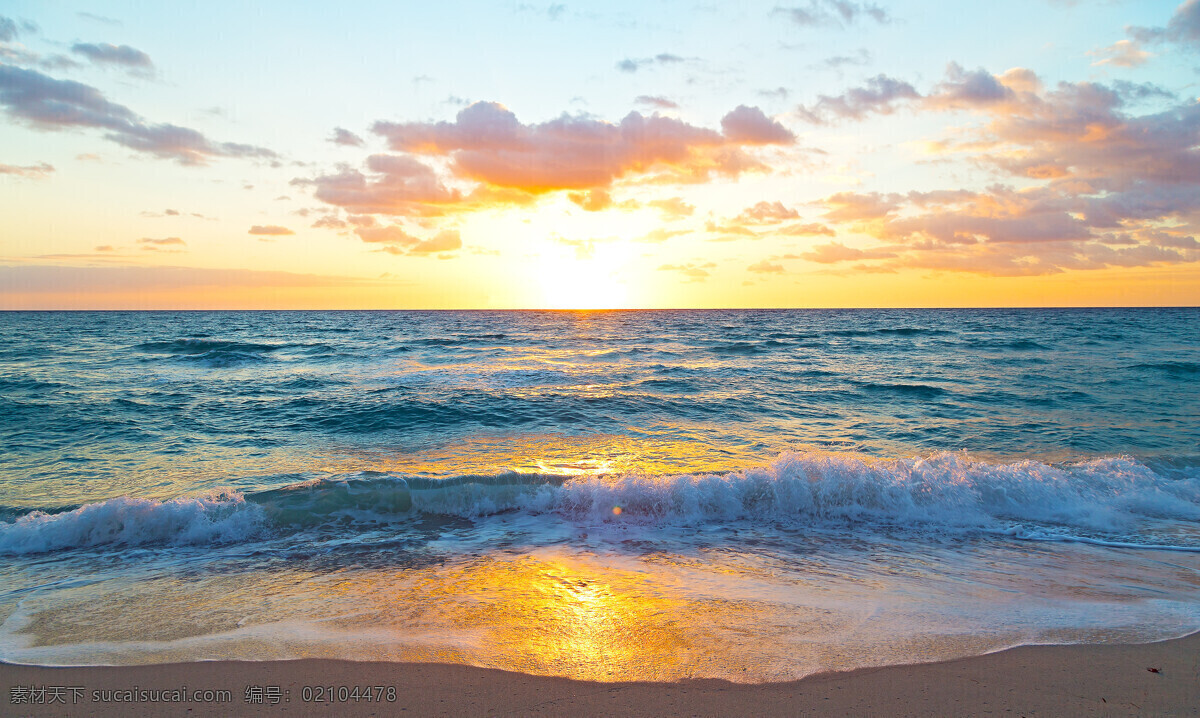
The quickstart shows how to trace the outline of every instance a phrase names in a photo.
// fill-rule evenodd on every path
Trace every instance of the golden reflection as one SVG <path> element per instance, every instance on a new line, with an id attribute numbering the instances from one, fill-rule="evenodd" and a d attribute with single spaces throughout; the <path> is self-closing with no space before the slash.
<path id="1" fill-rule="evenodd" d="M 443 477 L 452 475 L 487 474 L 510 471 L 568 476 L 581 476 L 631 473 L 644 474 L 710 473 L 735 470 L 766 462 L 751 446 L 744 452 L 729 448 L 717 451 L 708 443 L 677 433 L 662 435 L 647 431 L 641 436 L 604 435 L 574 436 L 555 434 L 536 434 L 471 437 L 440 445 L 426 445 L 383 450 L 346 447 L 336 456 L 324 457 L 314 469 L 334 473 L 346 473 L 364 470 Z"/>
<path id="2" fill-rule="evenodd" d="M 628 680 L 678 676 L 689 650 L 679 618 L 687 614 L 680 599 L 664 596 L 650 586 L 646 576 L 638 572 L 604 570 L 561 559 L 526 556 L 509 559 L 489 558 L 397 586 L 391 597 L 392 605 L 428 606 L 431 621 L 452 626 L 451 633 L 483 635 L 474 663 L 529 673 L 601 680 Z"/>

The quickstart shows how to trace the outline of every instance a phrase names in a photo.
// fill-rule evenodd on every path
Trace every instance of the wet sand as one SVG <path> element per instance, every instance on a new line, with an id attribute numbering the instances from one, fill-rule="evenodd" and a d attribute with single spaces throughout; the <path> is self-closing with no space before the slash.
<path id="1" fill-rule="evenodd" d="M 1154 644 L 1020 647 L 988 655 L 940 663 L 876 668 L 818 675 L 787 683 L 740 684 L 708 679 L 670 683 L 598 683 L 529 675 L 457 665 L 380 663 L 315 660 L 263 662 L 207 662 L 142 666 L 45 668 L 0 664 L 3 715 L 104 716 L 359 716 L 424 715 L 711 716 L 753 715 L 946 716 L 980 715 L 1047 716 L 1200 715 L 1200 633 L 1188 637 Z M 199 690 L 228 690 L 228 703 L 117 702 L 112 691 L 181 690 L 185 685 L 191 698 Z M 34 700 L 62 700 L 67 703 L 16 703 L 31 686 Z M 321 686 L 333 687 L 333 701 L 316 701 Z M 369 686 L 372 700 L 364 700 L 362 693 Z M 277 687 L 278 704 L 270 704 Z"/>

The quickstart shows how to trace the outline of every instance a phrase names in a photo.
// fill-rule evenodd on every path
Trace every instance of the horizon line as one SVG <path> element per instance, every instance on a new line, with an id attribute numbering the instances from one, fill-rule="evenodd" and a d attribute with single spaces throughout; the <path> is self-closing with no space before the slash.
<path id="1" fill-rule="evenodd" d="M 0 313 L 105 312 L 121 313 L 130 312 L 379 312 L 541 312 L 564 313 L 712 311 L 849 311 L 920 310 L 924 311 L 991 310 L 1111 309 L 1199 309 L 1200 305 L 1182 304 L 1178 305 L 1049 305 L 1027 306 L 947 306 L 801 307 L 651 307 L 641 308 L 631 307 L 609 308 L 544 308 L 538 307 L 516 308 L 405 308 L 401 307 L 385 308 L 268 308 L 258 307 L 234 308 L 0 308 Z"/>

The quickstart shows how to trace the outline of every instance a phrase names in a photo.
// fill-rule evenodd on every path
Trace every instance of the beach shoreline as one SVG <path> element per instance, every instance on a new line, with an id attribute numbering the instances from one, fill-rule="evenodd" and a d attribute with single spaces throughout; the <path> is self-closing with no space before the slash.
<path id="1" fill-rule="evenodd" d="M 747 684 L 707 679 L 665 683 L 604 683 L 516 673 L 454 664 L 374 663 L 317 659 L 254 662 L 224 661 L 126 666 L 40 667 L 0 663 L 5 716 L 169 716 L 572 715 L 893 715 L 1194 715 L 1200 711 L 1200 632 L 1157 643 L 1024 646 L 945 662 L 869 668 L 818 674 L 785 683 Z M 198 691 L 212 691 L 211 702 L 196 701 Z M 166 702 L 180 698 L 186 685 L 187 702 Z M 26 696 L 35 702 L 13 702 Z"/>

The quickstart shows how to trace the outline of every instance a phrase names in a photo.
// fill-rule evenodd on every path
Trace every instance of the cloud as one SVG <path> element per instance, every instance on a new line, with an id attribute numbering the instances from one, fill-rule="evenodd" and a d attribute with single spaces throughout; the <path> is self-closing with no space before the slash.
<path id="1" fill-rule="evenodd" d="M 1068 178 L 1086 181 L 1088 191 L 1081 194 L 1121 190 L 1139 182 L 1200 186 L 1200 102 L 1186 101 L 1151 114 L 1135 115 L 1128 108 L 1147 97 L 1163 97 L 1160 87 L 1131 83 L 1062 83 L 1052 90 L 1039 93 L 1025 92 L 1001 106 L 976 108 L 992 118 L 981 139 L 992 142 L 993 151 L 980 157 L 1006 172 L 1027 177 Z"/>
<path id="2" fill-rule="evenodd" d="M 816 247 L 803 258 L 822 263 L 867 260 L 888 260 L 880 267 L 889 269 L 912 268 L 970 272 L 1003 276 L 1025 276 L 1066 271 L 1200 261 L 1200 252 L 1193 243 L 1200 217 L 1200 195 L 1195 184 L 1170 185 L 1139 180 L 1120 192 L 1094 192 L 1069 178 L 1019 190 L 999 184 L 977 193 L 963 190 L 867 196 L 835 195 L 836 201 L 826 200 L 843 221 L 854 222 L 857 230 L 889 244 L 869 251 L 849 248 L 837 243 Z"/>
<path id="3" fill-rule="evenodd" d="M 734 142 L 748 145 L 793 144 L 796 136 L 778 122 L 767 117 L 759 108 L 740 105 L 721 119 L 722 130 L 726 137 Z"/>
<path id="4" fill-rule="evenodd" d="M 18 37 L 19 31 L 16 22 L 12 19 L 5 16 L 0 16 L 0 42 L 12 42 Z"/>
<path id="5" fill-rule="evenodd" d="M 34 66 L 50 70 L 76 69 L 83 66 L 69 57 L 61 54 L 45 55 L 29 50 L 19 44 L 9 45 L 0 41 L 0 61 L 12 65 Z"/>
<path id="6" fill-rule="evenodd" d="M 57 302 L 79 308 L 92 308 L 108 296 L 124 298 L 136 296 L 139 304 L 180 293 L 192 293 L 188 304 L 212 305 L 214 295 L 211 290 L 374 286 L 380 282 L 347 277 L 238 269 L 215 269 L 167 266 L 84 267 L 53 265 L 23 265 L 19 266 L 0 266 L 0 293 L 4 306 L 46 306 L 47 302 L 55 303 L 49 295 L 70 295 L 66 302 Z M 197 295 L 193 290 L 210 290 Z M 163 292 L 158 298 L 151 295 Z"/>
<path id="7" fill-rule="evenodd" d="M 421 123 L 375 122 L 373 131 L 385 137 L 392 150 L 427 156 L 449 158 L 451 171 L 458 177 L 496 187 L 537 194 L 558 190 L 606 189 L 617 179 L 659 171 L 666 173 L 665 180 L 696 181 L 714 173 L 732 176 L 764 166 L 743 151 L 745 147 L 794 143 L 794 135 L 756 108 L 740 106 L 722 119 L 724 134 L 671 118 L 632 112 L 616 124 L 581 116 L 564 115 L 549 121 L 525 126 L 511 111 L 495 102 L 478 102 L 458 112 L 455 122 Z"/>
<path id="8" fill-rule="evenodd" d="M 0 65 L 0 104 L 11 118 L 24 121 L 33 129 L 51 131 L 80 128 L 92 128 L 106 130 L 105 138 L 136 151 L 190 165 L 204 164 L 213 157 L 275 158 L 276 154 L 264 148 L 243 144 L 213 142 L 196 130 L 169 124 L 150 124 L 127 107 L 109 101 L 95 88 L 78 82 L 55 79 L 33 70 L 4 65 Z"/>
<path id="9" fill-rule="evenodd" d="M 685 264 L 665 264 L 658 267 L 658 271 L 670 271 L 679 272 L 688 278 L 686 281 L 691 282 L 702 282 L 710 276 L 708 269 L 716 267 L 716 263 L 710 262 L 701 264 L 696 262 L 690 262 Z"/>
<path id="10" fill-rule="evenodd" d="M 856 23 L 862 19 L 868 18 L 879 24 L 890 24 L 892 19 L 886 10 L 873 3 L 858 3 L 845 0 L 810 0 L 807 5 L 788 8 L 779 8 L 775 11 L 784 13 L 796 24 L 805 27 L 845 27 Z"/>
<path id="11" fill-rule="evenodd" d="M 77 12 L 76 15 L 82 18 L 103 24 L 113 26 L 120 26 L 123 24 L 120 20 L 87 12 Z"/>
<path id="12" fill-rule="evenodd" d="M 377 226 L 360 226 L 353 231 L 363 242 L 384 244 L 407 247 L 411 247 L 421 243 L 420 239 L 407 233 L 403 228 L 397 225 Z"/>
<path id="13" fill-rule="evenodd" d="M 597 189 L 586 192 L 570 192 L 566 195 L 570 201 L 587 211 L 601 211 L 609 208 L 613 206 L 613 201 L 611 195 L 606 191 Z"/>
<path id="14" fill-rule="evenodd" d="M 673 237 L 682 235 L 689 234 L 691 230 L 669 230 L 660 227 L 650 231 L 646 234 L 636 238 L 632 241 L 651 243 L 658 243 L 663 242 Z"/>
<path id="15" fill-rule="evenodd" d="M 1134 27 L 1128 28 L 1128 33 L 1136 40 L 1144 42 L 1168 42 L 1175 43 L 1193 50 L 1200 49 L 1200 0 L 1187 0 L 1176 8 L 1165 27 L 1155 28 Z"/>
<path id="16" fill-rule="evenodd" d="M 384 245 L 380 250 L 393 254 L 426 254 L 453 251 L 463 247 L 458 230 L 444 230 L 431 238 L 424 240 L 410 234 L 401 226 L 392 224 L 385 226 L 360 226 L 353 231 L 364 242 Z"/>
<path id="17" fill-rule="evenodd" d="M 216 220 L 212 217 L 207 217 L 201 213 L 193 212 L 184 213 L 176 209 L 168 208 L 160 212 L 146 210 L 139 212 L 140 216 L 151 218 L 174 217 L 179 217 L 188 216 L 201 219 Z"/>
<path id="18" fill-rule="evenodd" d="M 757 239 L 760 235 L 740 224 L 732 223 L 719 224 L 710 220 L 705 223 L 705 231 L 713 234 L 726 235 L 720 241 L 730 241 L 739 237 L 746 237 Z"/>
<path id="19" fill-rule="evenodd" d="M 1069 243 L 1055 243 L 1032 251 L 1027 247 L 1019 245 L 990 245 L 968 251 L 958 248 L 911 253 L 880 267 L 884 269 L 909 268 L 964 272 L 995 276 L 1031 276 L 1061 273 L 1070 270 L 1091 270 L 1118 267 L 1124 268 L 1200 261 L 1200 253 L 1193 251 L 1182 251 L 1151 245 L 1138 245 L 1120 248 L 1115 248 L 1098 243 L 1079 244 Z"/>
<path id="20" fill-rule="evenodd" d="M 85 57 L 95 65 L 115 65 L 145 75 L 152 72 L 154 66 L 149 55 L 137 49 L 127 45 L 118 46 L 106 43 L 76 43 L 71 48 L 71 52 Z"/>
<path id="21" fill-rule="evenodd" d="M 594 189 L 586 192 L 567 192 L 567 199 L 587 211 L 601 211 L 613 208 L 628 210 L 634 210 L 641 206 L 640 201 L 629 199 L 618 202 L 614 201 L 608 191 L 600 189 Z"/>
<path id="22" fill-rule="evenodd" d="M 170 252 L 182 252 L 182 249 L 173 249 L 173 247 L 183 247 L 187 246 L 187 242 L 177 237 L 165 237 L 161 239 L 152 239 L 148 237 L 144 237 L 138 240 L 138 244 L 141 245 L 143 250 L 156 252 L 162 250 Z"/>
<path id="23" fill-rule="evenodd" d="M 692 216 L 695 210 L 695 206 L 686 202 L 681 197 L 673 197 L 668 199 L 654 200 L 645 203 L 649 206 L 658 209 L 662 214 L 664 219 L 671 221 L 682 219 L 689 216 Z"/>
<path id="24" fill-rule="evenodd" d="M 797 108 L 797 115 L 804 120 L 817 124 L 823 124 L 835 118 L 860 120 L 871 114 L 891 114 L 898 102 L 919 99 L 920 95 L 911 84 L 903 81 L 881 74 L 867 80 L 863 86 L 852 88 L 837 96 L 820 95 L 817 102 L 807 107 L 802 105 Z"/>
<path id="25" fill-rule="evenodd" d="M 868 64 L 872 58 L 871 54 L 866 48 L 861 48 L 854 53 L 849 55 L 838 55 L 827 58 L 813 67 L 816 69 L 833 69 L 837 70 L 847 66 L 860 66 Z"/>
<path id="26" fill-rule="evenodd" d="M 673 101 L 661 96 L 640 95 L 635 99 L 635 103 L 657 109 L 678 109 L 679 105 Z"/>
<path id="27" fill-rule="evenodd" d="M 94 251 L 99 252 L 112 252 L 116 249 L 111 245 L 100 245 L 95 247 L 94 246 Z"/>
<path id="28" fill-rule="evenodd" d="M 348 226 L 346 222 L 335 216 L 331 215 L 329 215 L 318 218 L 310 227 L 315 228 L 343 229 Z"/>
<path id="29" fill-rule="evenodd" d="M 581 260 L 589 260 L 595 258 L 596 246 L 611 240 L 611 238 L 605 239 L 598 239 L 594 238 L 584 239 L 570 239 L 554 234 L 550 238 L 555 242 L 570 247 L 574 249 L 576 259 Z"/>
<path id="30" fill-rule="evenodd" d="M 19 166 L 0 163 L 0 175 L 8 175 L 33 179 L 43 179 L 47 177 L 56 170 L 52 165 L 42 162 L 35 165 L 23 166 Z"/>
<path id="31" fill-rule="evenodd" d="M 996 76 L 981 68 L 973 71 L 966 71 L 956 63 L 950 63 L 947 68 L 946 77 L 925 99 L 925 106 L 943 109 L 966 109 L 1000 104 L 1016 99 L 1016 93 Z"/>
<path id="32" fill-rule="evenodd" d="M 743 210 L 734 221 L 743 224 L 771 224 L 780 222 L 790 219 L 798 219 L 800 215 L 795 209 L 786 208 L 780 201 L 771 202 L 761 201 L 756 204 Z"/>
<path id="33" fill-rule="evenodd" d="M 767 260 L 763 260 L 747 267 L 748 271 L 763 274 L 769 274 L 774 273 L 778 274 L 784 272 L 784 267 L 779 264 L 772 263 Z"/>
<path id="34" fill-rule="evenodd" d="M 831 228 L 826 225 L 818 223 L 797 223 L 774 230 L 776 234 L 788 236 L 817 236 L 821 235 L 830 236 L 836 236 L 836 232 Z"/>
<path id="35" fill-rule="evenodd" d="M 344 168 L 336 174 L 319 176 L 313 179 L 294 179 L 291 184 L 314 186 L 314 197 L 324 202 L 343 208 L 357 214 L 416 215 L 436 215 L 442 212 L 440 206 L 459 202 L 464 199 L 461 192 L 448 189 L 429 166 L 409 156 L 379 154 L 368 157 L 367 167 L 373 174 L 369 176 L 355 169 Z"/>
<path id="36" fill-rule="evenodd" d="M 895 253 L 882 250 L 873 250 L 867 251 L 860 249 L 845 246 L 841 243 L 833 242 L 828 244 L 814 246 L 810 251 L 801 253 L 800 257 L 809 261 L 825 264 L 837 263 L 847 261 L 890 258 L 897 257 Z"/>
<path id="37" fill-rule="evenodd" d="M 457 250 L 462 248 L 462 244 L 459 232 L 456 230 L 445 230 L 440 232 L 432 238 L 426 240 L 418 243 L 409 250 L 409 254 L 424 254 Z"/>
<path id="38" fill-rule="evenodd" d="M 840 192 L 827 198 L 822 202 L 828 209 L 823 216 L 836 222 L 851 222 L 861 220 L 881 218 L 894 211 L 899 207 L 901 196 L 895 193 L 886 195 L 876 192 L 863 194 L 851 192 Z"/>
<path id="39" fill-rule="evenodd" d="M 661 53 L 653 57 L 637 59 L 626 58 L 616 63 L 616 68 L 623 72 L 630 73 L 634 73 L 644 67 L 649 67 L 657 65 L 669 65 L 684 62 L 684 58 L 670 53 Z"/>
<path id="40" fill-rule="evenodd" d="M 364 146 L 365 142 L 361 137 L 354 133 L 341 127 L 334 128 L 333 135 L 327 140 L 332 143 L 345 146 L 360 147 Z"/>
<path id="41" fill-rule="evenodd" d="M 1096 62 L 1092 62 L 1093 66 L 1101 66 L 1107 64 L 1120 67 L 1135 67 L 1145 63 L 1151 57 L 1150 53 L 1141 49 L 1138 43 L 1128 40 L 1121 40 L 1109 46 L 1087 54 L 1100 58 Z"/>
<path id="42" fill-rule="evenodd" d="M 296 233 L 286 227 L 275 225 L 254 225 L 248 230 L 248 234 L 260 236 L 280 236 L 293 235 Z"/>
<path id="43" fill-rule="evenodd" d="M 516 7 L 517 12 L 526 12 L 544 14 L 550 21 L 559 21 L 567 10 L 566 4 L 554 3 L 544 7 L 523 3 Z"/>

